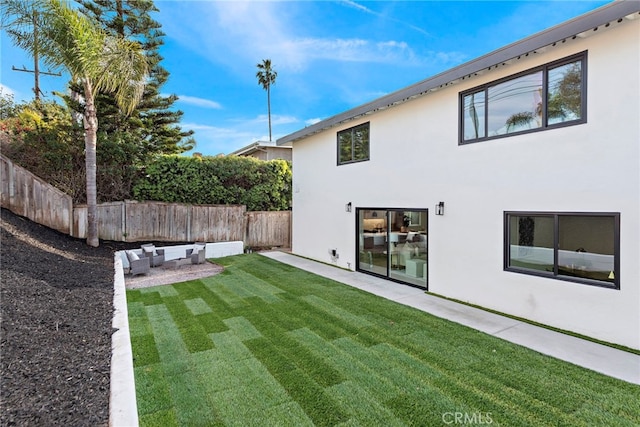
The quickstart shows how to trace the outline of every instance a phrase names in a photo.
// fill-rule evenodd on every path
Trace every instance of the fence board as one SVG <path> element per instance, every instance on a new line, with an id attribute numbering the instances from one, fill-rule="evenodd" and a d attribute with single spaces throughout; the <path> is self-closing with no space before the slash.
<path id="1" fill-rule="evenodd" d="M 291 247 L 291 211 L 269 212 L 246 212 L 246 205 L 196 205 L 156 202 L 125 201 L 105 203 L 97 205 L 98 237 L 103 240 L 122 241 L 156 241 L 179 242 L 205 241 L 210 242 L 244 241 L 246 246 L 257 247 Z M 71 197 L 22 168 L 13 164 L 8 158 L 0 155 L 0 200 L 3 207 L 41 224 L 79 238 L 87 238 L 87 205 L 73 205 Z"/>
<path id="2" fill-rule="evenodd" d="M 242 241 L 244 237 L 244 215 L 247 207 L 241 205 L 193 205 L 191 213 L 191 240 L 196 241 L 218 242 L 231 241 Z"/>
<path id="3" fill-rule="evenodd" d="M 105 240 L 122 241 L 128 240 L 124 226 L 125 222 L 125 202 L 111 202 L 99 204 L 97 208 L 98 230 L 99 238 Z"/>
<path id="4" fill-rule="evenodd" d="M 291 243 L 291 226 L 290 228 L 291 215 L 291 211 L 273 211 L 269 212 L 263 211 L 258 212 L 246 212 L 246 235 L 244 241 L 246 246 L 253 247 L 272 247 L 276 246 L 283 247 L 290 247 Z"/>
<path id="5" fill-rule="evenodd" d="M 15 213 L 26 217 L 33 221 L 51 228 L 69 234 L 72 230 L 72 198 L 68 195 L 40 179 L 25 169 L 16 165 L 4 156 L 0 156 L 0 178 L 2 182 L 0 186 L 2 193 L 0 197 L 1 205 Z"/>

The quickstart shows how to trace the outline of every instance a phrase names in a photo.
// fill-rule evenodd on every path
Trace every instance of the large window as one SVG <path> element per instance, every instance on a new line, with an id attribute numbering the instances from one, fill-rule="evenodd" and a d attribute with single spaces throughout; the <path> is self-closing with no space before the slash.
<path id="1" fill-rule="evenodd" d="M 505 212 L 505 249 L 504 270 L 550 277 L 577 282 L 619 289 L 619 218 L 619 213 L 535 213 Z"/>
<path id="2" fill-rule="evenodd" d="M 460 98 L 460 118 L 461 130 L 459 143 L 463 144 L 501 137 L 512 134 L 543 130 L 554 127 L 584 123 L 586 119 L 586 51 L 578 55 L 567 58 L 461 93 Z"/>
<path id="3" fill-rule="evenodd" d="M 368 160 L 369 160 L 369 123 L 367 123 L 338 132 L 337 136 L 338 150 L 338 165 Z"/>

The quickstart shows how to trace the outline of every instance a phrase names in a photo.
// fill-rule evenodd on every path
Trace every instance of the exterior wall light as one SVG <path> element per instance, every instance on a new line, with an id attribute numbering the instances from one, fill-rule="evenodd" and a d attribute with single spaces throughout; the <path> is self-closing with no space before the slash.
<path id="1" fill-rule="evenodd" d="M 444 215 L 444 205 L 445 205 L 443 201 L 440 201 L 435 207 L 435 214 L 440 216 Z"/>
<path id="2" fill-rule="evenodd" d="M 345 211 L 347 212 L 351 212 L 352 210 L 352 203 L 350 202 L 345 205 Z"/>

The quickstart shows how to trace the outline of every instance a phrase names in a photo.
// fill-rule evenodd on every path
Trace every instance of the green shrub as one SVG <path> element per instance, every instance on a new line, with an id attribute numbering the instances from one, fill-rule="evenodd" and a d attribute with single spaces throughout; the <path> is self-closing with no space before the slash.
<path id="1" fill-rule="evenodd" d="M 161 156 L 146 167 L 144 175 L 134 186 L 133 195 L 138 200 L 149 200 L 178 203 L 207 204 L 235 204 L 246 205 L 249 211 L 274 210 L 289 210 L 291 199 L 291 181 L 292 177 L 291 164 L 284 160 L 261 161 L 253 158 L 233 156 L 213 157 L 187 157 L 175 156 Z"/>

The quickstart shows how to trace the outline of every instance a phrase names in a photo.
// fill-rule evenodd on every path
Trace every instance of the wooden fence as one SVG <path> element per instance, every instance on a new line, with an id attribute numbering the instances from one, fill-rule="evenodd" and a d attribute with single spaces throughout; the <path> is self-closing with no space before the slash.
<path id="1" fill-rule="evenodd" d="M 255 247 L 284 246 L 291 247 L 291 211 L 282 211 L 258 212 L 254 211 L 252 212 L 246 212 L 244 216 L 246 223 L 245 239 L 244 240 L 246 246 Z"/>
<path id="2" fill-rule="evenodd" d="M 0 200 L 1 206 L 8 209 L 17 214 L 28 218 L 33 221 L 64 233 L 71 234 L 72 227 L 73 203 L 71 197 L 37 177 L 25 169 L 16 165 L 4 156 L 0 156 Z"/>
<path id="3" fill-rule="evenodd" d="M 291 247 L 291 211 L 265 212 L 247 212 L 244 205 L 196 205 L 156 202 L 125 201 L 98 204 L 98 236 L 103 240 L 136 242 L 141 241 L 183 242 L 202 241 L 212 242 L 229 241 L 243 241 L 247 247 Z M 87 238 L 87 207 L 83 205 L 73 206 L 72 198 L 12 162 L 4 156 L 0 156 L 1 206 L 41 224 L 78 238 Z"/>

